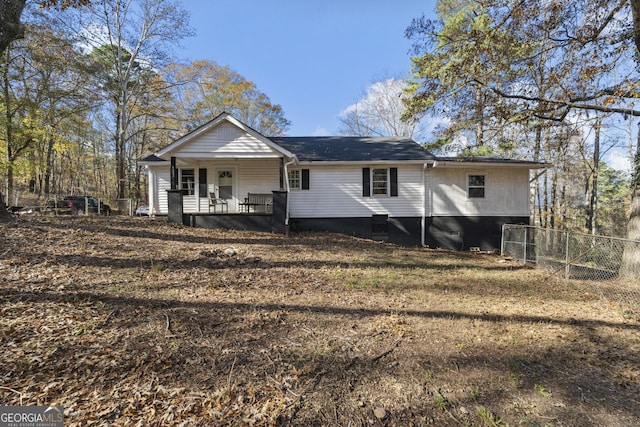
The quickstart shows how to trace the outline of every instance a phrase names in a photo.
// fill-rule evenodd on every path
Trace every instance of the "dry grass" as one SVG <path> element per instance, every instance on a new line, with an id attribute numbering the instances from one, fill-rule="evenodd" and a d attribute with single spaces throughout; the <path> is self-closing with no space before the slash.
<path id="1" fill-rule="evenodd" d="M 287 425 L 620 426 L 640 425 L 640 325 L 601 299 L 588 283 L 548 281 L 544 272 L 526 269 L 496 257 L 399 247 L 328 234 L 308 234 L 286 237 L 271 234 L 183 228 L 148 219 L 112 218 L 37 217 L 0 223 L 0 404 L 62 404 L 65 408 L 65 425 Z M 222 253 L 232 247 L 237 254 Z"/>

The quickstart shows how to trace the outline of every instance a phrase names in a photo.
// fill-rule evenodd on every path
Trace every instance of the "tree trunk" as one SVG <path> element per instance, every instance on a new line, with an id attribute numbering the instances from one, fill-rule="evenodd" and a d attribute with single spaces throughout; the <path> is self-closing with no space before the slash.
<path id="1" fill-rule="evenodd" d="M 129 125 L 128 109 L 129 99 L 128 87 L 129 85 L 129 71 L 132 65 L 128 65 L 125 70 L 119 72 L 121 80 L 119 83 L 121 85 L 120 92 L 118 110 L 117 135 L 116 146 L 117 144 L 116 159 L 117 196 L 120 200 L 125 198 L 125 190 L 127 183 L 126 167 L 127 159 L 127 129 Z M 117 60 L 122 61 L 122 54 L 120 51 L 121 47 L 118 46 L 119 51 Z M 117 67 L 121 68 L 125 65 L 120 63 Z"/>
<path id="2" fill-rule="evenodd" d="M 544 228 L 554 228 L 553 219 L 553 214 L 552 209 L 550 206 L 550 199 L 552 203 L 555 198 L 555 194 L 550 194 L 551 190 L 555 191 L 555 187 L 551 188 L 549 183 L 550 179 L 549 175 L 552 173 L 555 175 L 555 171 L 549 171 L 548 169 L 545 171 L 543 185 L 544 185 L 543 202 L 544 210 L 543 208 L 544 220 Z M 552 158 L 549 143 L 548 132 L 545 132 L 546 143 L 544 144 L 545 156 L 548 162 Z"/>
<path id="3" fill-rule="evenodd" d="M 591 182 L 587 214 L 586 223 L 585 225 L 588 233 L 595 235 L 596 233 L 596 215 L 598 192 L 598 179 L 600 159 L 600 132 L 602 119 L 598 116 L 594 128 L 595 133 L 594 138 L 593 165 L 591 176 Z"/>
<path id="4" fill-rule="evenodd" d="M 13 137 L 12 132 L 12 122 L 11 103 L 9 85 L 10 85 L 9 76 L 9 55 L 5 47 L 2 52 L 4 61 L 3 72 L 3 91 L 5 114 L 5 137 L 6 149 L 5 153 L 6 167 L 7 168 L 6 173 L 5 193 L 7 200 L 10 200 L 13 192 L 13 170 L 12 159 L 13 155 L 12 150 Z"/>
<path id="5" fill-rule="evenodd" d="M 636 148 L 636 153 L 634 161 L 633 174 L 633 180 L 631 188 L 631 200 L 630 217 L 627 232 L 627 238 L 635 240 L 640 240 L 640 154 L 640 127 L 638 137 Z M 636 50 L 636 54 L 640 56 L 640 0 L 630 0 L 632 12 L 633 28 L 634 39 Z M 636 266 L 640 263 L 640 248 L 638 248 L 634 258 Z M 631 262 L 631 258 L 627 261 Z"/>
<path id="6" fill-rule="evenodd" d="M 45 197 L 49 197 L 50 193 L 50 186 L 51 176 L 53 168 L 53 158 L 54 138 L 50 137 L 48 142 L 47 149 L 45 165 L 44 188 L 44 193 Z"/>
<path id="7" fill-rule="evenodd" d="M 638 134 L 636 144 L 636 153 L 634 159 L 634 172 L 631 185 L 631 195 L 630 216 L 627 228 L 627 239 L 640 240 L 640 122 L 638 125 Z M 624 277 L 640 277 L 640 243 L 634 243 L 630 242 L 625 245 L 622 261 L 620 275 Z"/>
<path id="8" fill-rule="evenodd" d="M 627 227 L 627 239 L 640 241 L 640 123 L 639 126 L 636 144 L 636 153 L 634 159 L 632 183 L 631 184 L 631 192 L 630 215 Z M 640 244 L 636 243 L 626 243 L 621 263 L 620 272 L 620 277 L 632 277 L 636 278 L 640 276 Z M 640 54 L 640 0 L 630 0 L 631 10 L 632 8 L 633 34 L 636 51 L 637 59 Z"/>
<path id="9" fill-rule="evenodd" d="M 116 176 L 116 198 L 123 199 L 125 195 L 124 161 L 125 153 L 123 140 L 124 136 L 124 132 L 122 131 L 123 121 L 122 115 L 119 110 L 116 114 L 116 121 L 115 146 Z"/>
<path id="10" fill-rule="evenodd" d="M 24 37 L 24 26 L 20 21 L 22 13 L 26 3 L 26 0 L 2 0 L 0 3 L 0 54 L 4 53 L 11 42 Z"/>
<path id="11" fill-rule="evenodd" d="M 553 205 L 558 207 L 554 212 L 554 218 L 557 211 L 560 218 L 561 226 L 562 228 L 566 229 L 567 227 L 568 206 L 567 199 L 567 182 L 566 178 L 568 171 L 566 165 L 566 156 L 563 161 L 564 167 L 563 165 L 562 178 L 560 184 L 560 194 L 559 198 L 556 196 L 554 197 L 556 201 Z M 557 172 L 555 182 L 553 184 L 556 188 L 558 183 Z M 553 192 L 557 194 L 557 188 Z"/>
<path id="12" fill-rule="evenodd" d="M 125 192 L 127 180 L 126 179 L 125 158 L 124 154 L 125 150 L 123 138 L 123 135 L 120 135 L 117 142 L 119 146 L 117 152 L 119 152 L 119 156 L 116 160 L 117 164 L 117 197 L 124 200 L 126 192 Z"/>
<path id="13" fill-rule="evenodd" d="M 482 100 L 482 94 L 481 90 L 479 86 L 477 86 L 475 96 L 476 109 L 475 113 L 476 129 L 476 146 L 479 147 L 484 146 L 484 106 Z"/>
<path id="14" fill-rule="evenodd" d="M 535 206 L 536 200 L 538 205 L 538 225 L 542 226 L 542 210 L 540 189 L 539 182 L 540 176 L 532 184 L 533 189 L 532 193 L 532 204 L 534 207 L 532 210 L 532 214 L 531 225 L 536 225 L 536 220 L 535 216 L 536 212 Z M 535 132 L 535 139 L 533 157 L 533 162 L 538 162 L 540 158 L 541 145 L 542 135 L 542 125 L 537 125 Z"/>

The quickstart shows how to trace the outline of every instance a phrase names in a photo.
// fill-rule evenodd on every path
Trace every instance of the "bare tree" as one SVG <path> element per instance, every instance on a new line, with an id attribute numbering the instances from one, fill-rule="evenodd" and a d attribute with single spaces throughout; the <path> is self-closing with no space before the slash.
<path id="1" fill-rule="evenodd" d="M 222 66 L 212 61 L 198 60 L 188 64 L 171 64 L 166 70 L 169 80 L 175 82 L 172 91 L 174 98 L 173 107 L 174 113 L 172 118 L 180 118 L 184 123 L 185 127 L 182 131 L 191 130 L 207 122 L 223 112 L 227 112 L 264 135 L 273 136 L 284 135 L 291 122 L 285 118 L 282 106 L 272 103 L 267 95 L 257 89 L 257 85 L 227 66 Z"/>
<path id="2" fill-rule="evenodd" d="M 100 51 L 104 91 L 113 108 L 115 123 L 114 139 L 115 145 L 117 185 L 117 198 L 125 198 L 127 183 L 127 145 L 133 140 L 129 129 L 133 119 L 132 114 L 136 97 L 144 96 L 145 84 L 153 79 L 154 69 L 158 68 L 168 61 L 171 48 L 177 45 L 182 38 L 192 34 L 188 24 L 188 13 L 172 0 L 101 0 L 92 2 L 90 21 L 81 23 L 82 28 L 93 28 L 93 32 L 87 35 L 86 44 Z"/>
<path id="3" fill-rule="evenodd" d="M 403 96 L 406 85 L 404 80 L 393 78 L 389 78 L 374 83 L 370 86 L 362 98 L 342 111 L 340 115 L 341 127 L 338 132 L 346 135 L 361 136 L 402 136 L 420 138 L 423 132 L 418 119 L 412 119 L 403 121 L 402 117 L 405 112 L 405 106 L 403 100 Z"/>

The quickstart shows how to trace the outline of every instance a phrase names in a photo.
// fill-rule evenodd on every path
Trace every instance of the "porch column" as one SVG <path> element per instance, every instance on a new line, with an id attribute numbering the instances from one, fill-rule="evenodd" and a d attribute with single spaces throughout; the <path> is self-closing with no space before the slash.
<path id="1" fill-rule="evenodd" d="M 286 210 L 288 193 L 285 191 L 273 191 L 273 201 L 272 224 L 272 232 L 279 234 L 288 234 L 285 226 L 286 216 Z"/>
<path id="2" fill-rule="evenodd" d="M 284 184 L 284 158 L 281 157 L 279 160 L 279 188 L 280 190 L 284 190 L 285 189 Z"/>
<path id="3" fill-rule="evenodd" d="M 182 224 L 184 215 L 183 214 L 183 194 L 182 190 L 178 189 L 167 190 L 168 216 L 168 222 L 173 223 Z"/>
<path id="4" fill-rule="evenodd" d="M 170 160 L 170 189 L 173 190 L 177 190 L 178 188 L 178 173 L 177 166 L 176 157 L 171 157 Z"/>

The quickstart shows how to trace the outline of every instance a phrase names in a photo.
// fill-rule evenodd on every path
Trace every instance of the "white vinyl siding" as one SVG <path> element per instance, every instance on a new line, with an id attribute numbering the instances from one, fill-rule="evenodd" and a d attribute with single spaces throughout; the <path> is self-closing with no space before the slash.
<path id="1" fill-rule="evenodd" d="M 170 172 L 167 167 L 149 167 L 149 200 L 150 214 L 155 215 L 165 215 L 168 213 L 167 192 L 170 188 Z"/>
<path id="2" fill-rule="evenodd" d="M 486 169 L 476 168 L 465 168 L 440 166 L 433 169 L 431 173 L 432 178 L 433 216 L 526 216 L 530 215 L 529 204 L 529 170 L 524 168 L 511 168 L 507 167 Z M 468 197 L 469 176 L 484 176 L 484 198 Z"/>
<path id="3" fill-rule="evenodd" d="M 264 157 L 274 157 L 278 156 L 271 147 L 249 134 L 231 124 L 225 122 L 192 140 L 180 146 L 176 151 L 171 153 L 172 156 L 183 158 L 210 158 L 214 157 L 221 158 Z"/>
<path id="4" fill-rule="evenodd" d="M 258 159 L 250 160 L 240 161 L 238 174 L 239 178 L 239 197 L 242 199 L 247 196 L 247 193 L 271 193 L 272 191 L 280 189 L 280 169 L 279 159 Z"/>
<path id="5" fill-rule="evenodd" d="M 398 217 L 421 217 L 423 210 L 422 205 L 423 197 L 422 174 L 422 165 L 398 166 L 398 197 L 363 197 L 362 165 L 342 166 L 314 166 L 310 168 L 310 191 L 297 191 L 289 193 L 290 201 L 290 217 L 295 218 L 363 217 L 380 214 Z"/>

